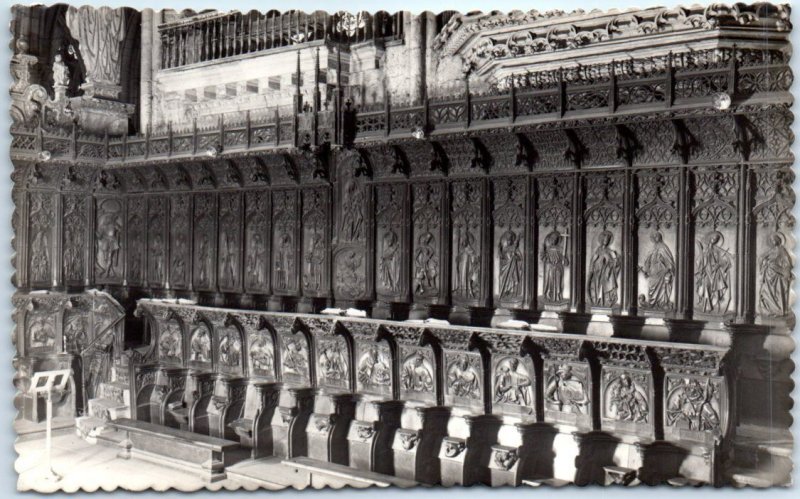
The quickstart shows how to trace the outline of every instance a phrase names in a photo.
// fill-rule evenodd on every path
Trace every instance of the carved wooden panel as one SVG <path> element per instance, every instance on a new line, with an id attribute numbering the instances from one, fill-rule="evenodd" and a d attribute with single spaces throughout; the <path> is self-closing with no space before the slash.
<path id="1" fill-rule="evenodd" d="M 148 285 L 156 287 L 163 287 L 166 279 L 167 259 L 167 243 L 166 236 L 168 205 L 167 198 L 163 196 L 150 196 L 147 201 L 148 211 L 147 240 L 148 249 L 147 254 L 147 279 Z"/>
<path id="2" fill-rule="evenodd" d="M 570 240 L 573 236 L 572 220 L 573 212 L 573 175 L 545 175 L 537 178 L 538 192 L 536 214 L 538 225 L 538 256 L 537 261 L 540 270 L 537 274 L 538 308 L 544 310 L 563 310 L 568 306 L 571 296 L 570 291 L 571 267 Z"/>
<path id="3" fill-rule="evenodd" d="M 95 280 L 102 283 L 118 283 L 122 281 L 124 265 L 123 256 L 124 212 L 125 207 L 123 199 L 117 197 L 113 198 L 106 198 L 100 197 L 96 199 L 94 250 L 94 270 Z M 65 257 L 68 249 L 65 244 Z M 67 225 L 65 221 L 65 233 Z"/>
<path id="4" fill-rule="evenodd" d="M 371 187 L 366 181 L 367 165 L 358 151 L 350 150 L 337 155 L 337 172 L 335 186 L 336 214 L 335 227 L 336 231 L 333 253 L 333 273 L 334 295 L 337 299 L 354 300 L 369 300 L 372 287 L 372 254 L 370 250 L 373 234 L 373 216 L 371 198 Z"/>
<path id="5" fill-rule="evenodd" d="M 194 260 L 193 271 L 194 289 L 202 291 L 215 291 L 216 279 L 216 271 L 215 266 L 217 250 L 217 207 L 216 196 L 212 193 L 196 193 L 194 197 Z"/>
<path id="6" fill-rule="evenodd" d="M 621 276 L 622 264 L 621 245 L 623 214 L 622 198 L 623 194 L 624 177 L 623 173 L 594 173 L 585 175 L 583 179 L 586 202 L 584 213 L 586 236 L 585 262 L 586 268 L 586 302 L 592 308 L 611 309 L 619 305 L 622 294 L 622 283 Z"/>
<path id="7" fill-rule="evenodd" d="M 213 364 L 212 343 L 213 342 L 210 327 L 204 322 L 198 322 L 189 328 L 187 356 L 188 366 L 203 370 L 210 370 Z"/>
<path id="8" fill-rule="evenodd" d="M 692 212 L 695 226 L 694 253 L 694 309 L 697 314 L 716 316 L 725 316 L 736 311 L 736 268 L 739 178 L 739 170 L 735 167 L 709 166 L 695 169 L 693 173 L 695 194 Z"/>
<path id="9" fill-rule="evenodd" d="M 29 226 L 28 233 L 29 249 L 28 258 L 30 282 L 32 286 L 50 287 L 54 280 L 53 272 L 55 267 L 54 260 L 56 254 L 55 233 L 55 221 L 56 199 L 54 194 L 44 192 L 34 191 L 29 193 Z"/>
<path id="10" fill-rule="evenodd" d="M 469 306 L 483 306 L 487 304 L 489 295 L 489 275 L 488 271 L 491 260 L 491 254 L 487 249 L 487 225 L 485 217 L 486 197 L 486 182 L 482 179 L 473 179 L 469 180 L 456 180 L 451 183 L 451 212 L 452 236 L 451 244 L 453 249 L 451 256 L 451 297 L 454 305 Z"/>
<path id="11" fill-rule="evenodd" d="M 330 296 L 330 206 L 329 195 L 330 191 L 328 187 L 302 189 L 302 249 L 301 253 L 302 261 L 302 292 L 304 296 L 321 297 Z"/>
<path id="12" fill-rule="evenodd" d="M 528 228 L 529 224 L 528 211 L 529 197 L 528 178 L 523 176 L 497 178 L 493 182 L 493 209 L 492 213 L 494 246 L 493 251 L 493 262 L 492 287 L 495 306 L 513 309 L 525 308 L 529 302 L 530 286 L 528 257 L 530 236 Z"/>
<path id="13" fill-rule="evenodd" d="M 601 377 L 601 389 L 600 408 L 601 425 L 604 430 L 616 431 L 624 433 L 650 435 L 652 434 L 654 412 L 653 403 L 653 385 L 652 376 L 649 370 L 623 368 L 611 366 L 603 366 Z"/>
<path id="14" fill-rule="evenodd" d="M 183 357 L 184 353 L 183 342 L 184 335 L 181 326 L 176 320 L 158 320 L 157 354 L 159 361 L 167 364 L 180 365 L 183 363 Z"/>
<path id="15" fill-rule="evenodd" d="M 445 350 L 443 355 L 444 359 L 445 386 L 444 395 L 445 404 L 451 406 L 470 407 L 477 410 L 483 410 L 484 403 L 483 367 L 480 354 L 476 352 L 449 351 Z"/>
<path id="16" fill-rule="evenodd" d="M 146 252 L 147 248 L 146 233 L 146 200 L 144 196 L 128 196 L 127 217 L 126 230 L 127 228 L 126 243 L 127 269 L 126 278 L 129 285 L 133 286 L 142 285 L 144 280 L 144 274 L 146 262 Z"/>
<path id="17" fill-rule="evenodd" d="M 169 224 L 170 238 L 170 286 L 175 289 L 185 289 L 190 286 L 191 258 L 191 196 L 187 194 L 178 194 L 170 197 L 170 220 Z"/>
<path id="18" fill-rule="evenodd" d="M 262 329 L 263 330 L 251 331 L 248 335 L 248 343 L 249 371 L 251 376 L 263 377 L 269 380 L 275 380 L 276 359 L 274 342 L 272 336 L 268 330 Z"/>
<path id="19" fill-rule="evenodd" d="M 299 293 L 299 252 L 298 229 L 299 225 L 298 214 L 299 207 L 298 190 L 275 190 L 272 195 L 273 208 L 272 259 L 272 287 L 275 295 L 295 295 Z"/>
<path id="20" fill-rule="evenodd" d="M 245 216 L 244 220 L 245 228 L 244 254 L 245 262 L 244 269 L 245 291 L 252 293 L 267 294 L 270 290 L 270 244 L 271 218 L 270 191 L 246 191 L 245 198 Z"/>
<path id="21" fill-rule="evenodd" d="M 752 213 L 755 226 L 755 260 L 750 263 L 755 266 L 755 312 L 762 321 L 779 320 L 791 320 L 792 315 L 791 304 L 792 287 L 794 277 L 792 273 L 794 261 L 790 252 L 790 243 L 795 222 L 792 212 L 795 202 L 795 195 L 791 186 L 794 180 L 794 175 L 790 168 L 783 166 L 764 165 L 753 167 L 752 173 L 755 197 Z"/>
<path id="22" fill-rule="evenodd" d="M 686 139 L 689 145 L 690 157 L 691 162 L 712 161 L 735 161 L 741 158 L 736 146 L 736 127 L 733 115 L 707 116 L 684 120 Z"/>
<path id="23" fill-rule="evenodd" d="M 215 326 L 216 335 L 215 364 L 219 372 L 227 374 L 240 375 L 244 375 L 244 357 L 245 353 L 242 335 L 240 329 L 232 325 L 227 326 Z"/>
<path id="24" fill-rule="evenodd" d="M 375 287 L 378 299 L 385 302 L 407 302 L 409 295 L 409 269 L 410 261 L 407 256 L 410 252 L 408 202 L 408 188 L 406 184 L 391 183 L 374 185 L 376 216 L 376 272 Z"/>
<path id="25" fill-rule="evenodd" d="M 311 357 L 310 350 L 307 338 L 301 334 L 294 334 L 289 330 L 281 329 L 278 330 L 278 334 L 281 351 L 281 373 L 283 382 L 295 385 L 304 386 L 310 386 L 311 381 L 310 366 Z"/>
<path id="26" fill-rule="evenodd" d="M 219 194 L 219 209 L 218 274 L 218 286 L 220 290 L 230 292 L 241 291 L 242 220 L 242 198 L 240 192 L 227 192 Z"/>
<path id="27" fill-rule="evenodd" d="M 359 392 L 391 397 L 394 377 L 394 366 L 391 349 L 386 342 L 356 341 L 355 363 L 356 387 Z"/>
<path id="28" fill-rule="evenodd" d="M 635 215 L 638 237 L 638 262 L 637 267 L 638 309 L 645 313 L 668 313 L 675 309 L 675 296 L 677 273 L 677 225 L 679 221 L 678 207 L 679 187 L 679 172 L 660 170 L 640 170 L 636 174 L 637 197 Z"/>
<path id="29" fill-rule="evenodd" d="M 399 351 L 400 371 L 400 391 L 401 399 L 427 402 L 432 404 L 436 404 L 436 375 L 436 363 L 434 353 L 431 347 L 419 347 L 408 345 L 400 345 Z"/>
<path id="30" fill-rule="evenodd" d="M 591 428 L 592 412 L 591 402 L 592 382 L 589 366 L 585 363 L 556 358 L 544 360 L 544 399 L 545 421 L 556 423 L 562 423 L 585 428 Z"/>
<path id="31" fill-rule="evenodd" d="M 443 182 L 427 182 L 413 184 L 413 223 L 412 290 L 414 302 L 418 303 L 439 304 L 444 302 L 447 294 L 448 257 L 446 242 L 447 226 L 445 218 L 446 186 Z"/>
<path id="32" fill-rule="evenodd" d="M 86 196 L 79 194 L 63 194 L 62 199 L 63 220 L 62 239 L 62 269 L 64 282 L 69 285 L 82 285 L 86 276 L 87 244 L 87 233 L 89 226 L 88 202 Z M 121 236 L 121 223 L 116 235 L 118 243 Z M 119 255 L 119 249 L 121 245 L 117 245 L 117 255 Z M 121 217 L 121 213 L 117 212 L 117 216 Z M 119 275 L 121 283 L 121 271 Z"/>
<path id="33" fill-rule="evenodd" d="M 493 412 L 504 414 L 512 414 L 524 416 L 531 416 L 535 415 L 536 399 L 536 380 L 534 366 L 530 358 L 517 355 L 510 355 L 499 352 L 493 354 L 491 361 L 492 384 L 491 389 Z"/>
<path id="34" fill-rule="evenodd" d="M 317 351 L 316 368 L 317 386 L 337 389 L 342 390 L 349 390 L 350 386 L 350 378 L 352 371 L 352 367 L 350 364 L 350 355 L 347 341 L 343 337 L 330 335 L 320 336 L 315 337 Z"/>

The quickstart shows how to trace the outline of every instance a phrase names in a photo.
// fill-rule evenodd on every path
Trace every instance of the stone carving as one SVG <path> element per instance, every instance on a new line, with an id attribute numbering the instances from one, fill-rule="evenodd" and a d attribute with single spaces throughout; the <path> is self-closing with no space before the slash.
<path id="1" fill-rule="evenodd" d="M 480 358 L 476 356 L 464 355 L 456 355 L 452 356 L 448 355 L 449 364 L 447 372 L 447 388 L 449 393 L 456 397 L 460 397 L 474 399 L 480 399 L 481 395 L 481 381 Z"/>
<path id="2" fill-rule="evenodd" d="M 604 373 L 606 379 L 604 417 L 619 421 L 638 423 L 649 423 L 649 410 L 648 393 L 645 376 L 638 374 L 613 371 Z"/>
<path id="3" fill-rule="evenodd" d="M 729 292 L 731 273 L 733 266 L 733 256 L 724 246 L 724 236 L 718 231 L 712 231 L 705 236 L 705 241 L 697 241 L 699 249 L 696 262 L 695 277 L 696 302 L 703 312 L 710 313 L 726 313 L 730 307 L 731 296 Z"/>
<path id="4" fill-rule="evenodd" d="M 115 199 L 98 200 L 97 206 L 96 249 L 95 265 L 97 278 L 112 279 L 118 277 L 121 273 L 119 268 L 120 260 L 122 225 L 122 218 L 123 208 L 119 200 Z"/>
<path id="5" fill-rule="evenodd" d="M 52 229 L 54 220 L 53 201 L 52 197 L 44 193 L 32 192 L 30 196 L 30 210 L 29 214 L 30 226 L 30 276 L 32 282 L 41 282 L 50 284 L 50 279 L 52 267 Z"/>
<path id="6" fill-rule="evenodd" d="M 349 363 L 347 357 L 347 348 L 343 340 L 339 339 L 319 340 L 319 351 L 317 363 L 319 376 L 324 382 L 336 385 L 346 385 L 348 381 L 349 369 Z"/>
<path id="7" fill-rule="evenodd" d="M 189 360 L 193 362 L 211 363 L 211 336 L 207 326 L 204 324 L 200 324 L 193 329 L 190 338 L 190 343 Z"/>
<path id="8" fill-rule="evenodd" d="M 433 393 L 434 389 L 434 375 L 435 371 L 430 361 L 422 351 L 419 350 L 409 355 L 404 359 L 401 371 L 401 383 L 404 390 L 410 392 L 429 393 Z"/>
<path id="9" fill-rule="evenodd" d="M 364 352 L 358 362 L 357 375 L 358 383 L 365 388 L 390 387 L 392 382 L 391 359 L 388 350 L 372 344 L 366 352 Z"/>
<path id="10" fill-rule="evenodd" d="M 169 322 L 161 325 L 158 347 L 159 359 L 171 362 L 181 362 L 183 357 L 183 339 L 181 329 L 179 325 L 173 322 Z"/>
<path id="11" fill-rule="evenodd" d="M 236 289 L 239 279 L 240 245 L 240 212 L 241 198 L 238 193 L 226 193 L 220 195 L 220 212 L 219 217 L 220 221 L 219 250 L 219 286 L 226 289 Z"/>
<path id="12" fill-rule="evenodd" d="M 496 466 L 503 470 L 507 471 L 511 470 L 517 462 L 519 458 L 517 451 L 513 449 L 494 449 L 494 462 Z"/>
<path id="13" fill-rule="evenodd" d="M 619 253 L 609 247 L 613 241 L 613 234 L 608 231 L 603 231 L 598 234 L 595 249 L 589 264 L 588 283 L 588 297 L 591 304 L 603 307 L 611 307 L 617 303 L 618 297 L 618 279 L 621 268 Z"/>
<path id="14" fill-rule="evenodd" d="M 416 432 L 412 432 L 399 430 L 398 433 L 403 450 L 408 451 L 412 450 L 417 444 L 419 440 L 419 436 Z"/>
<path id="15" fill-rule="evenodd" d="M 252 191 L 246 193 L 245 238 L 245 283 L 248 289 L 258 291 L 263 291 L 267 288 L 268 260 L 269 206 L 268 192 Z"/>
<path id="16" fill-rule="evenodd" d="M 518 358 L 512 357 L 507 357 L 496 364 L 493 380 L 494 403 L 512 404 L 526 406 L 532 405 L 533 401 L 533 383 L 531 375 L 526 367 L 522 364 Z"/>
<path id="17" fill-rule="evenodd" d="M 576 414 L 589 414 L 590 399 L 587 384 L 587 373 L 585 369 L 578 370 L 570 364 L 552 364 L 546 375 L 545 402 L 551 408 L 558 411 Z"/>
<path id="18" fill-rule="evenodd" d="M 452 184 L 452 195 L 453 265 L 454 270 L 453 274 L 452 291 L 454 298 L 471 301 L 482 297 L 482 280 L 481 258 L 483 247 L 481 239 L 481 224 L 483 192 L 483 184 L 479 181 L 457 181 Z"/>
<path id="19" fill-rule="evenodd" d="M 454 458 L 460 455 L 466 448 L 465 442 L 458 440 L 447 438 L 444 442 L 444 453 L 447 458 Z"/>
<path id="20" fill-rule="evenodd" d="M 564 296 L 564 270 L 569 264 L 569 258 L 567 252 L 566 236 L 558 231 L 554 230 L 545 236 L 542 250 L 540 258 L 543 266 L 542 297 L 546 303 L 555 304 L 561 304 L 565 303 Z"/>
<path id="21" fill-rule="evenodd" d="M 259 374 L 272 376 L 274 371 L 274 346 L 270 335 L 264 331 L 261 331 L 250 334 L 249 352 L 251 369 L 254 374 Z"/>
<path id="22" fill-rule="evenodd" d="M 288 374 L 303 377 L 308 376 L 309 358 L 308 346 L 304 338 L 290 337 L 284 336 L 281 361 L 282 367 L 282 371 L 284 375 Z"/>
<path id="23" fill-rule="evenodd" d="M 639 305 L 645 308 L 668 310 L 674 308 L 671 300 L 675 274 L 675 261 L 671 250 L 663 241 L 663 235 L 658 231 L 651 233 L 651 241 L 653 245 L 644 263 L 639 269 L 645 276 L 648 282 L 648 288 L 647 295 L 639 294 Z"/>
<path id="24" fill-rule="evenodd" d="M 776 232 L 767 237 L 767 247 L 758 259 L 758 270 L 761 280 L 758 295 L 758 304 L 762 313 L 779 317 L 787 315 L 790 311 L 789 301 L 792 278 L 792 258 L 785 248 L 784 237 L 781 233 Z"/>
<path id="25" fill-rule="evenodd" d="M 81 281 L 84 277 L 84 250 L 86 246 L 86 198 L 80 195 L 64 195 L 63 200 L 64 205 L 63 226 L 63 268 L 65 278 L 69 281 Z M 121 224 L 121 213 L 117 215 Z"/>
<path id="26" fill-rule="evenodd" d="M 89 6 L 83 6 L 79 8 L 69 7 L 66 16 L 66 22 L 72 36 L 79 41 L 79 48 L 86 70 L 86 80 L 90 87 L 95 89 L 94 93 L 101 97 L 118 98 L 121 66 L 121 43 L 124 39 L 126 31 L 124 14 L 122 9 L 111 9 L 107 7 L 96 8 Z"/>
<path id="27" fill-rule="evenodd" d="M 219 345 L 219 364 L 232 368 L 239 368 L 242 364 L 242 343 L 239 330 L 234 327 L 227 327 L 221 331 L 221 335 Z"/>
<path id="28" fill-rule="evenodd" d="M 375 429 L 372 425 L 366 424 L 358 425 L 356 430 L 358 438 L 364 441 L 371 439 L 375 434 Z"/>
<path id="29" fill-rule="evenodd" d="M 681 428 L 694 431 L 704 431 L 719 430 L 721 423 L 719 403 L 718 383 L 709 379 L 703 380 L 693 377 L 667 377 L 666 405 L 665 409 L 666 417 L 665 423 L 667 426 Z"/>

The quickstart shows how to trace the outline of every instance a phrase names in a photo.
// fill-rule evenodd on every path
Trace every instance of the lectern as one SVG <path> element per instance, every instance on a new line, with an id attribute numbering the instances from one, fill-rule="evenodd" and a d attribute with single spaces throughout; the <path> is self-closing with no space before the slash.
<path id="1" fill-rule="evenodd" d="M 51 461 L 52 439 L 52 420 L 53 416 L 52 411 L 53 396 L 63 393 L 65 390 L 71 374 L 71 370 L 67 369 L 62 370 L 44 371 L 36 373 L 32 380 L 31 393 L 35 399 L 40 396 L 44 396 L 46 401 L 46 440 L 45 479 L 55 481 L 59 481 L 62 477 L 53 470 Z"/>

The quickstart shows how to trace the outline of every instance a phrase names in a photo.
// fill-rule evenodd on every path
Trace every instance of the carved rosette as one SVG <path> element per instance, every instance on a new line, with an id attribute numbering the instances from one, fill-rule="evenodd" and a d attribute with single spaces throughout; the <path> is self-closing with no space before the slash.
<path id="1" fill-rule="evenodd" d="M 330 269 L 329 257 L 330 251 L 330 221 L 329 217 L 330 209 L 329 195 L 330 191 L 328 187 L 317 187 L 302 189 L 302 287 L 303 295 L 313 297 L 325 297 L 329 296 L 330 285 L 329 281 Z"/>
<path id="2" fill-rule="evenodd" d="M 494 238 L 493 267 L 493 295 L 496 306 L 513 309 L 520 309 L 526 306 L 529 287 L 528 278 L 528 262 L 526 256 L 528 252 L 528 205 L 529 193 L 527 177 L 504 177 L 493 180 L 494 202 L 492 214 Z"/>
<path id="3" fill-rule="evenodd" d="M 244 283 L 246 292 L 261 294 L 267 294 L 270 290 L 270 246 L 269 241 L 271 230 L 270 191 L 258 191 L 245 192 L 244 247 Z"/>
<path id="4" fill-rule="evenodd" d="M 295 295 L 299 292 L 299 262 L 298 219 L 299 202 L 297 189 L 273 191 L 272 198 L 273 205 L 272 280 L 272 287 L 275 294 L 280 296 Z"/>
<path id="5" fill-rule="evenodd" d="M 385 302 L 407 302 L 409 294 L 408 278 L 409 268 L 409 260 L 405 257 L 409 252 L 408 185 L 399 183 L 386 183 L 374 185 L 376 213 L 376 264 L 375 287 L 378 299 Z"/>

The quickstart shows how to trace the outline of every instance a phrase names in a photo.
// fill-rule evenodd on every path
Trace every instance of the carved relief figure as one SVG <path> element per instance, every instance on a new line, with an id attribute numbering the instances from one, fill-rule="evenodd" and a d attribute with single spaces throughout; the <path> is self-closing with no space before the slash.
<path id="1" fill-rule="evenodd" d="M 69 352 L 75 352 L 80 353 L 87 345 L 87 336 L 85 328 L 84 317 L 78 313 L 70 316 L 67 320 L 64 330 L 64 351 Z"/>
<path id="2" fill-rule="evenodd" d="M 649 407 L 646 394 L 642 387 L 638 386 L 629 374 L 623 373 L 609 385 L 609 390 L 610 394 L 609 399 L 609 416 L 619 421 L 626 421 L 640 423 L 648 423 Z"/>
<path id="3" fill-rule="evenodd" d="M 55 338 L 56 334 L 53 322 L 48 316 L 41 314 L 36 314 L 31 316 L 29 320 L 28 333 L 30 340 L 30 348 L 52 348 L 55 344 Z"/>
<path id="4" fill-rule="evenodd" d="M 82 212 L 85 212 L 83 203 L 80 198 L 69 196 L 64 198 L 65 207 L 64 212 L 63 223 L 64 238 L 63 255 L 65 276 L 67 279 L 80 280 L 83 276 L 83 267 L 84 229 L 85 221 Z"/>
<path id="5" fill-rule="evenodd" d="M 456 230 L 458 230 L 456 254 L 456 269 L 454 294 L 464 297 L 472 298 L 476 297 L 479 289 L 479 279 L 480 267 L 478 253 L 476 246 L 476 238 L 468 228 L 461 227 Z"/>
<path id="6" fill-rule="evenodd" d="M 618 296 L 618 278 L 621 266 L 618 253 L 609 247 L 613 240 L 613 234 L 608 231 L 602 231 L 597 238 L 597 245 L 589 265 L 588 292 L 590 302 L 595 305 L 605 307 L 611 307 L 616 304 Z"/>
<path id="7" fill-rule="evenodd" d="M 53 210 L 49 199 L 45 199 L 40 195 L 31 195 L 32 204 L 30 213 L 31 229 L 30 268 L 31 276 L 33 281 L 48 281 L 51 266 L 50 229 L 51 229 Z"/>
<path id="8" fill-rule="evenodd" d="M 532 382 L 531 378 L 526 368 L 520 363 L 519 359 L 511 357 L 504 360 L 498 363 L 495 369 L 494 380 L 494 402 L 499 403 L 512 404 L 528 406 L 533 402 Z"/>
<path id="9" fill-rule="evenodd" d="M 696 378 L 685 378 L 677 387 L 672 386 L 667 400 L 666 417 L 666 424 L 695 431 L 705 431 L 717 429 L 720 425 L 720 417 L 714 403 L 717 396 L 715 384 L 707 380 L 704 387 Z M 675 380 L 670 380 L 675 384 Z"/>
<path id="10" fill-rule="evenodd" d="M 312 231 L 309 243 L 308 252 L 306 256 L 306 273 L 304 277 L 304 284 L 307 289 L 320 290 L 323 273 L 323 267 L 325 260 L 325 244 L 321 233 L 317 231 Z"/>
<path id="11" fill-rule="evenodd" d="M 500 280 L 500 298 L 519 296 L 522 280 L 523 258 L 522 253 L 519 248 L 519 239 L 514 231 L 507 229 L 500 238 L 499 247 L 500 272 L 499 276 Z"/>
<path id="12" fill-rule="evenodd" d="M 83 6 L 79 8 L 70 7 L 66 16 L 66 22 L 71 35 L 79 41 L 79 48 L 87 73 L 87 81 L 118 84 L 120 77 L 120 62 L 121 44 L 125 36 L 125 21 L 122 9 L 111 9 L 107 7 L 96 8 L 88 6 Z"/>
<path id="13" fill-rule="evenodd" d="M 292 374 L 302 376 L 307 373 L 308 365 L 308 351 L 304 341 L 299 339 L 291 338 L 287 338 L 284 345 L 282 353 L 282 365 L 284 374 Z"/>
<path id="14" fill-rule="evenodd" d="M 62 87 L 66 89 L 68 86 L 70 81 L 68 68 L 67 67 L 63 60 L 62 55 L 57 53 L 54 57 L 54 60 L 52 65 L 53 79 L 54 87 Z"/>
<path id="15" fill-rule="evenodd" d="M 657 309 L 672 309 L 671 301 L 675 270 L 675 263 L 673 255 L 668 246 L 664 243 L 662 234 L 657 231 L 650 236 L 653 246 L 643 265 L 640 270 L 648 280 L 648 293 L 646 298 L 640 294 L 639 301 L 641 306 Z"/>
<path id="16" fill-rule="evenodd" d="M 174 360 L 180 361 L 182 357 L 182 342 L 181 333 L 179 327 L 175 325 L 166 325 L 161 332 L 159 340 L 159 357 L 163 359 Z"/>
<path id="17" fill-rule="evenodd" d="M 198 251 L 198 280 L 200 284 L 204 286 L 209 284 L 210 260 L 211 255 L 210 240 L 210 235 L 202 231 L 199 235 L 200 236 Z"/>
<path id="18" fill-rule="evenodd" d="M 318 363 L 322 377 L 330 381 L 341 381 L 347 379 L 348 371 L 348 365 L 342 345 L 338 340 L 325 343 L 319 357 Z"/>
<path id="19" fill-rule="evenodd" d="M 543 296 L 546 301 L 550 303 L 560 303 L 564 301 L 563 295 L 564 283 L 564 268 L 569 265 L 569 260 L 566 254 L 566 245 L 561 233 L 554 230 L 544 238 L 541 260 L 543 265 Z"/>
<path id="20" fill-rule="evenodd" d="M 228 329 L 222 338 L 219 345 L 219 360 L 221 364 L 231 367 L 239 367 L 241 362 L 241 354 L 242 344 L 238 332 Z"/>
<path id="21" fill-rule="evenodd" d="M 365 279 L 362 267 L 363 265 L 363 257 L 358 251 L 350 250 L 345 253 L 341 258 L 337 273 L 337 289 L 343 293 L 350 295 L 356 294 L 357 291 L 364 289 L 364 283 Z"/>
<path id="22" fill-rule="evenodd" d="M 366 387 L 391 386 L 391 372 L 390 361 L 384 353 L 376 346 L 372 346 L 367 353 L 362 356 L 358 366 L 357 376 L 360 383 Z"/>
<path id="23" fill-rule="evenodd" d="M 729 306 L 731 297 L 729 292 L 730 280 L 730 273 L 733 265 L 732 254 L 721 246 L 725 243 L 723 236 L 719 231 L 712 231 L 705 238 L 705 242 L 698 241 L 700 251 L 697 259 L 695 275 L 695 282 L 697 302 L 703 312 L 712 313 L 723 313 L 727 311 Z"/>
<path id="24" fill-rule="evenodd" d="M 164 241 L 163 236 L 160 230 L 156 230 L 153 236 L 151 245 L 152 265 L 152 271 L 153 273 L 152 280 L 158 282 L 162 282 L 164 275 L 163 271 L 164 261 L 163 263 L 164 255 Z"/>
<path id="25" fill-rule="evenodd" d="M 767 248 L 759 258 L 758 265 L 761 281 L 759 292 L 759 304 L 761 311 L 766 314 L 780 317 L 786 315 L 789 311 L 789 300 L 792 277 L 792 263 L 791 256 L 785 248 L 782 235 L 774 232 L 767 240 Z"/>
<path id="26" fill-rule="evenodd" d="M 116 277 L 116 269 L 118 268 L 122 225 L 121 214 L 117 211 L 111 210 L 105 211 L 106 207 L 111 206 L 118 206 L 111 203 L 104 203 L 102 206 L 103 210 L 98 216 L 98 222 L 96 233 L 96 243 L 97 247 L 96 256 L 96 264 L 99 271 L 99 276 L 109 278 Z"/>
<path id="27" fill-rule="evenodd" d="M 435 240 L 433 235 L 429 232 L 423 232 L 418 238 L 418 245 L 414 256 L 415 262 L 415 294 L 420 295 L 425 295 L 429 293 L 438 291 L 438 259 L 434 247 Z"/>
<path id="28" fill-rule="evenodd" d="M 462 355 L 457 357 L 448 370 L 447 377 L 448 387 L 451 393 L 457 397 L 480 398 L 480 374 L 475 366 L 471 365 L 470 359 L 467 355 Z"/>
<path id="29" fill-rule="evenodd" d="M 211 362 L 211 338 L 207 327 L 203 326 L 198 326 L 192 333 L 190 341 L 190 361 L 203 362 Z"/>
<path id="30" fill-rule="evenodd" d="M 293 254 L 293 244 L 291 234 L 284 233 L 279 235 L 279 241 L 275 263 L 276 284 L 279 289 L 287 289 L 293 270 L 293 265 L 294 261 Z"/>
<path id="31" fill-rule="evenodd" d="M 220 254 L 221 274 L 222 282 L 228 286 L 234 286 L 236 282 L 235 268 L 236 264 L 237 241 L 236 228 L 231 224 L 223 222 L 220 237 Z"/>
<path id="32" fill-rule="evenodd" d="M 250 243 L 247 252 L 247 259 L 246 266 L 251 285 L 260 286 L 264 284 L 266 278 L 263 263 L 266 257 L 266 248 L 264 238 L 260 230 L 256 229 L 251 229 L 250 237 L 248 238 Z"/>
<path id="33" fill-rule="evenodd" d="M 175 237 L 172 259 L 173 263 L 172 264 L 174 274 L 171 280 L 180 282 L 185 279 L 186 273 L 186 268 L 184 255 L 186 254 L 187 246 L 186 234 L 182 232 Z"/>
<path id="34" fill-rule="evenodd" d="M 251 360 L 251 366 L 254 371 L 259 371 L 272 372 L 274 368 L 274 355 L 272 342 L 267 339 L 265 335 L 254 335 L 251 340 L 249 352 Z"/>
<path id="35" fill-rule="evenodd" d="M 382 287 L 393 292 L 397 291 L 399 278 L 399 238 L 396 232 L 390 226 L 382 236 L 382 249 L 379 261 L 378 276 Z"/>
<path id="36" fill-rule="evenodd" d="M 364 196 L 361 187 L 354 178 L 349 178 L 344 185 L 344 192 L 342 202 L 342 207 L 343 211 L 342 218 L 342 236 L 344 241 L 357 241 L 362 239 L 364 235 L 364 216 L 363 212 Z"/>
<path id="37" fill-rule="evenodd" d="M 427 393 L 432 393 L 434 389 L 434 380 L 432 372 L 432 367 L 420 350 L 411 355 L 404 361 L 401 373 L 401 382 L 404 389 L 408 391 Z"/>
<path id="38" fill-rule="evenodd" d="M 552 369 L 548 376 L 548 380 L 545 392 L 545 400 L 559 411 L 580 414 L 587 414 L 590 401 L 584 379 L 573 372 L 573 367 L 567 364 L 564 364 Z"/>

